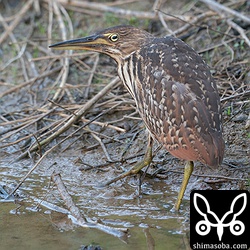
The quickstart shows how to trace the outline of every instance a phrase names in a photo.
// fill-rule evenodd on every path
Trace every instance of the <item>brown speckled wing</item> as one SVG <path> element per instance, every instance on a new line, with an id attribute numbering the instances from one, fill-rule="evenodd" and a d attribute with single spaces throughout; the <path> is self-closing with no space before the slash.
<path id="1" fill-rule="evenodd" d="M 219 95 L 215 84 L 208 67 L 197 53 L 191 48 L 179 39 L 169 37 L 164 38 L 154 38 L 149 48 L 142 49 L 133 55 L 131 61 L 140 65 L 137 69 L 135 80 L 137 86 L 134 90 L 136 102 L 142 117 L 151 133 L 159 142 L 163 144 L 172 155 L 185 160 L 200 161 L 211 166 L 216 166 L 222 162 L 224 150 L 224 143 L 222 137 L 221 112 Z"/>

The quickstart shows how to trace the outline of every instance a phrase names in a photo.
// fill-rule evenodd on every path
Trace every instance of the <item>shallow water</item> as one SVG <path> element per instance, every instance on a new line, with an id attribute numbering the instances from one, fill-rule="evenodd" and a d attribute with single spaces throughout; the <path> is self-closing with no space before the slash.
<path id="1" fill-rule="evenodd" d="M 142 249 L 157 249 L 161 250 L 172 249 L 188 249 L 187 229 L 188 211 L 187 201 L 185 201 L 179 214 L 171 210 L 178 192 L 171 190 L 168 182 L 157 178 L 151 179 L 145 178 L 142 187 L 143 196 L 137 197 L 137 180 L 131 177 L 104 188 L 97 188 L 95 184 L 102 179 L 108 180 L 111 172 L 79 171 L 70 159 L 56 157 L 46 161 L 26 180 L 18 191 L 20 197 L 15 204 L 11 202 L 0 202 L 0 249 L 75 249 L 79 249 L 83 245 L 98 245 L 103 249 L 115 250 Z M 50 177 L 52 172 L 59 169 L 64 183 L 77 206 L 83 215 L 92 220 L 100 220 L 102 224 L 116 228 L 128 228 L 129 232 L 127 237 L 121 239 L 96 229 L 85 228 L 74 225 L 67 215 L 53 211 L 39 204 L 38 199 L 47 201 L 65 209 L 64 203 L 60 198 L 57 188 L 51 182 Z M 23 177 L 32 166 L 29 161 L 23 161 L 10 165 L 1 162 L 0 185 L 4 185 L 8 191 Z"/>
<path id="2" fill-rule="evenodd" d="M 98 230 L 76 227 L 72 229 L 59 229 L 59 227 L 71 227 L 66 222 L 70 223 L 66 218 L 54 213 L 48 215 L 41 212 L 35 212 L 25 211 L 20 214 L 11 214 L 10 211 L 16 207 L 14 204 L 5 203 L 1 204 L 0 223 L 1 236 L 0 245 L 0 249 L 62 249 L 80 249 L 80 245 L 88 245 L 92 244 L 99 245 L 104 249 L 139 249 L 185 249 L 184 247 L 185 235 L 177 233 L 178 225 L 179 224 L 178 219 L 154 220 L 145 220 L 144 223 L 146 222 L 155 228 L 147 229 L 144 224 L 136 225 L 129 228 L 130 235 L 126 242 Z M 122 217 L 122 219 L 138 223 L 138 219 L 132 216 L 132 220 L 128 217 Z M 147 246 L 147 241 L 153 240 L 155 244 L 155 248 L 150 248 L 152 243 Z M 152 239 L 149 238 L 151 234 Z"/>

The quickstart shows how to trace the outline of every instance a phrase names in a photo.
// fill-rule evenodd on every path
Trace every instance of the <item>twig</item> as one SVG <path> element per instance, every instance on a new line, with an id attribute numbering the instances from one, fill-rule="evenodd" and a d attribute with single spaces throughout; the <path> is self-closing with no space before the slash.
<path id="1" fill-rule="evenodd" d="M 64 201 L 66 205 L 70 211 L 72 215 L 76 218 L 80 225 L 81 224 L 86 224 L 87 221 L 85 217 L 81 215 L 80 211 L 79 210 L 75 205 L 64 184 L 59 173 L 56 173 L 52 174 L 52 179 L 57 186 L 59 192 L 61 197 Z"/>
<path id="2" fill-rule="evenodd" d="M 96 57 L 94 63 L 93 67 L 91 71 L 90 75 L 88 79 L 87 86 L 85 89 L 84 98 L 87 99 L 88 99 L 90 87 L 92 81 L 94 76 L 94 74 L 96 70 L 99 60 L 99 54 L 96 54 L 95 57 Z"/>
<path id="3" fill-rule="evenodd" d="M 165 12 L 160 10 L 157 10 L 167 16 L 169 16 L 175 18 L 175 19 L 180 21 L 184 23 L 186 23 L 186 25 L 180 28 L 180 31 L 178 30 L 174 32 L 173 32 L 175 36 L 178 32 L 179 33 L 187 30 L 183 30 L 185 26 L 187 29 L 190 26 L 192 26 L 200 28 L 205 28 L 220 34 L 225 35 L 229 37 L 233 37 L 236 38 L 238 37 L 229 34 L 225 34 L 225 33 L 218 30 L 219 29 L 214 29 L 205 25 L 199 25 L 195 23 L 200 20 L 199 19 L 198 17 L 198 21 L 196 18 L 192 19 L 195 22 L 189 21 L 187 21 L 179 17 Z M 212 12 L 207 12 L 207 17 L 212 16 L 215 14 Z M 203 14 L 201 14 L 200 17 L 202 19 L 204 18 Z"/>
<path id="4" fill-rule="evenodd" d="M 23 55 L 26 49 L 27 44 L 24 44 L 21 49 L 19 48 L 20 49 L 17 55 L 18 56 L 16 56 L 12 58 L 1 68 L 0 67 L 0 71 L 2 71 L 12 63 L 18 59 L 20 59 Z M 17 45 L 17 42 L 13 42 L 13 43 Z M 1 13 L 0 16 L 1 18 Z"/>
<path id="5" fill-rule="evenodd" d="M 31 120 L 40 116 L 40 114 L 37 115 L 35 115 L 31 116 L 31 115 L 27 117 L 14 120 L 9 120 L 11 121 L 6 120 L 5 122 L 0 123 L 0 126 L 6 126 L 14 124 L 21 124 L 17 126 L 17 128 L 20 127 L 22 122 L 26 123 L 27 121 Z M 0 135 L 4 134 L 5 133 L 0 133 Z"/>
<path id="6" fill-rule="evenodd" d="M 4 137 L 0 139 L 0 142 L 3 141 L 14 134 L 15 133 L 16 133 L 24 129 L 25 128 L 26 128 L 37 122 L 54 111 L 56 109 L 52 109 L 46 112 L 46 113 L 41 115 L 37 118 L 29 122 L 29 121 L 26 123 L 22 124 L 22 126 L 14 131 L 14 133 L 11 133 Z"/>
<path id="7" fill-rule="evenodd" d="M 13 22 L 12 22 L 7 30 L 5 30 L 0 37 L 0 44 L 2 44 L 9 35 L 16 27 L 22 19 L 25 14 L 29 9 L 33 3 L 33 0 L 29 0 L 18 13 L 18 15 Z"/>
<path id="8" fill-rule="evenodd" d="M 195 24 L 200 22 L 204 19 L 208 17 L 210 17 L 214 15 L 214 12 L 210 11 L 208 11 L 206 12 L 201 14 L 197 16 L 194 16 L 192 20 L 188 22 L 183 26 L 182 26 L 178 29 L 174 31 L 173 30 L 173 35 L 177 36 L 178 35 L 184 32 L 187 32 L 188 29 L 193 26 L 198 27 L 202 27 L 204 26 L 197 25 Z"/>
<path id="9" fill-rule="evenodd" d="M 2 98 L 2 97 L 18 90 L 29 85 L 38 80 L 48 76 L 58 71 L 63 67 L 61 66 L 59 66 L 49 71 L 47 71 L 42 74 L 27 81 L 15 87 L 11 88 L 6 91 L 2 93 L 0 93 L 0 98 Z"/>
<path id="10" fill-rule="evenodd" d="M 67 56 L 63 58 L 62 66 L 63 65 L 61 80 L 58 90 L 57 90 L 52 99 L 53 101 L 57 100 L 61 92 L 64 88 L 68 75 L 69 71 L 69 59 Z M 53 8 L 56 15 L 57 19 L 62 35 L 62 40 L 66 40 L 67 39 L 66 28 L 59 9 L 57 1 L 53 1 Z M 68 23 L 70 32 L 70 38 L 73 38 L 73 26 L 71 20 L 66 12 L 64 11 L 64 14 L 67 18 Z M 72 50 L 68 50 L 70 51 L 65 51 L 66 56 L 67 55 L 71 55 L 72 54 Z M 61 10 L 65 10 L 62 8 L 61 8 Z"/>
<path id="11" fill-rule="evenodd" d="M 164 15 L 160 12 L 158 12 L 158 16 L 164 28 L 168 31 L 170 35 L 174 36 L 174 31 L 171 29 L 170 29 L 168 25 L 164 19 Z"/>
<path id="12" fill-rule="evenodd" d="M 245 32 L 241 27 L 231 20 L 227 20 L 228 25 L 232 27 L 233 29 L 237 30 L 248 46 L 250 47 L 250 41 L 246 35 Z"/>
<path id="13" fill-rule="evenodd" d="M 111 7 L 107 5 L 100 3 L 91 2 L 87 1 L 73 0 L 70 1 L 66 0 L 58 0 L 58 2 L 59 2 L 67 8 L 67 6 L 72 6 L 85 9 L 87 8 L 93 10 L 97 10 L 103 13 L 106 12 L 110 12 L 114 14 L 119 16 L 132 17 L 142 19 L 158 19 L 158 18 L 157 14 L 153 11 L 149 12 L 141 11 L 134 11 L 115 7 Z M 191 16 L 178 16 L 187 21 L 191 19 Z M 164 19 L 167 20 L 174 20 L 174 18 L 170 16 L 165 16 Z M 49 0 L 44 0 L 45 2 L 49 2 Z"/>
<path id="14" fill-rule="evenodd" d="M 18 184 L 11 192 L 9 195 L 10 196 L 14 194 L 19 188 L 28 177 L 37 167 L 42 161 L 54 148 L 58 146 L 58 144 L 54 146 L 45 152 L 42 156 L 43 157 L 40 157 L 36 164 L 30 169 L 26 175 L 22 178 L 21 179 Z M 60 142 L 59 143 L 60 145 Z"/>
<path id="15" fill-rule="evenodd" d="M 109 109 L 102 112 L 92 119 L 91 120 L 87 120 L 87 123 L 86 123 L 77 129 L 77 131 L 78 131 L 85 128 L 85 132 L 83 133 L 87 132 L 92 134 L 94 138 L 98 141 L 102 148 L 109 162 L 113 162 L 113 161 L 110 157 L 108 153 L 104 144 L 99 136 L 101 135 L 102 137 L 107 138 L 113 141 L 115 141 L 120 143 L 122 142 L 118 140 L 110 137 L 106 135 L 90 130 L 88 126 L 87 125 L 91 123 L 95 123 L 96 121 L 94 120 L 96 120 L 105 114 L 106 114 L 116 107 L 120 105 L 120 103 L 119 103 L 114 106 L 110 107 Z M 74 144 L 74 142 L 70 142 L 72 143 L 66 147 L 63 151 L 64 151 L 73 144 Z M 84 135 L 82 134 L 76 138 L 76 141 L 81 137 Z M 82 121 L 86 120 L 82 118 L 81 120 L 84 120 Z"/>
<path id="16" fill-rule="evenodd" d="M 34 0 L 34 8 L 37 15 L 40 15 L 41 13 L 40 3 L 39 0 Z"/>
<path id="17" fill-rule="evenodd" d="M 79 128 L 70 135 L 69 135 L 62 140 L 58 143 L 48 150 L 41 156 L 37 162 L 28 172 L 20 181 L 17 186 L 13 189 L 9 196 L 15 193 L 17 190 L 28 177 L 37 167 L 46 156 L 57 147 L 65 141 L 74 134 L 90 123 L 92 123 L 90 122 L 86 124 Z M 18 159 L 19 159 L 25 156 L 29 153 L 33 151 L 32 149 L 34 148 L 37 149 L 37 148 L 40 149 L 43 144 L 39 143 L 38 143 L 28 151 L 21 155 Z M 97 115 L 96 120 L 98 117 Z"/>
<path id="18" fill-rule="evenodd" d="M 120 127 L 109 124 L 112 122 L 104 122 L 96 121 L 92 121 L 93 124 L 97 125 L 103 127 L 101 128 L 107 127 L 122 133 L 125 133 L 126 131 L 125 129 Z M 53 103 L 53 105 L 57 106 L 66 111 L 72 114 L 74 114 L 75 113 L 71 111 L 71 109 L 66 108 L 63 106 L 50 100 L 47 100 L 52 103 Z M 13 121 L 2 123 L 0 123 L 0 125 L 8 125 L 10 123 L 16 123 L 21 120 L 20 118 L 18 121 Z M 90 122 L 90 120 L 83 117 L 80 119 L 84 122 Z M 65 117 L 68 116 L 64 113 L 60 114 L 61 117 Z M 26 118 L 21 121 L 26 121 L 27 118 Z M 123 103 L 119 102 L 119 105 Z M 98 106 L 97 104 L 96 106 Z"/>
<path id="19" fill-rule="evenodd" d="M 45 207 L 46 207 L 46 208 L 59 213 L 68 214 L 66 215 L 70 214 L 69 210 L 66 209 L 58 206 L 56 205 L 41 199 L 35 198 L 34 196 L 33 200 L 38 203 L 40 204 L 37 204 Z"/>
<path id="20" fill-rule="evenodd" d="M 98 126 L 110 128 L 122 133 L 125 133 L 126 131 L 125 129 L 112 125 L 108 123 L 105 123 L 97 121 L 93 121 L 93 124 L 100 125 Z M 82 118 L 83 121 L 88 122 L 89 120 L 90 119 Z"/>
<path id="21" fill-rule="evenodd" d="M 240 13 L 225 6 L 219 3 L 214 1 L 215 0 L 199 0 L 209 6 L 209 8 L 213 10 L 221 15 L 221 12 L 226 12 L 224 13 L 230 14 L 239 18 L 244 21 L 248 23 L 250 23 L 250 18 Z"/>
<path id="22" fill-rule="evenodd" d="M 50 142 L 66 131 L 76 122 L 101 98 L 120 81 L 118 77 L 116 77 L 103 89 L 98 93 L 84 105 L 78 110 L 75 113 L 68 117 L 68 119 L 62 127 L 60 128 L 54 133 L 42 141 L 40 143 L 41 146 L 47 145 Z M 38 145 L 34 145 L 29 151 L 30 152 L 31 152 L 35 151 L 38 147 Z M 28 152 L 28 151 L 26 152 L 25 152 L 17 159 L 20 159 L 27 156 Z"/>
<path id="23" fill-rule="evenodd" d="M 150 250 L 154 250 L 155 248 L 155 241 L 151 234 L 150 235 L 149 228 L 145 228 L 143 231 L 145 235 L 147 244 L 147 249 Z"/>
<path id="24" fill-rule="evenodd" d="M 31 71 L 33 76 L 36 77 L 39 75 L 38 71 L 36 67 L 36 63 L 35 65 L 34 61 L 32 61 L 32 56 L 30 52 L 28 51 L 26 51 L 25 54 L 29 62 L 30 68 Z"/>
<path id="25" fill-rule="evenodd" d="M 92 129 L 91 131 L 88 127 L 87 130 L 89 132 L 90 132 L 94 139 L 98 141 L 98 142 L 101 146 L 104 153 L 106 157 L 109 162 L 113 162 L 113 161 L 110 156 L 103 142 L 102 141 L 102 140 L 99 136 L 94 133 L 92 133 Z"/>
<path id="26" fill-rule="evenodd" d="M 0 71 L 4 70 L 7 67 L 13 62 L 18 59 L 20 58 L 21 63 L 23 72 L 24 78 L 27 82 L 28 78 L 25 62 L 23 57 L 22 56 L 26 48 L 27 44 L 27 43 L 22 46 L 22 50 L 20 47 L 17 41 L 17 40 L 11 30 L 8 34 L 9 35 L 12 42 L 15 46 L 18 53 L 19 54 L 15 57 L 9 60 L 6 65 L 1 68 Z M 0 15 L 0 20 L 2 23 L 5 29 L 5 30 L 9 31 L 10 29 L 8 25 L 5 21 L 1 14 Z"/>
<path id="27" fill-rule="evenodd" d="M 85 52 L 75 53 L 74 53 L 70 55 L 60 54 L 61 55 L 56 55 L 50 52 L 51 55 L 47 56 L 38 57 L 36 58 L 32 58 L 31 61 L 50 60 L 51 59 L 60 59 L 67 56 L 67 57 L 75 59 L 76 56 L 80 56 L 80 58 L 78 59 L 83 60 L 85 58 L 90 56 L 94 54 L 96 52 L 87 52 L 83 51 Z M 36 47 L 43 52 L 48 54 L 48 50 L 40 46 L 40 49 L 38 45 L 38 44 L 35 43 L 31 41 L 29 41 L 27 42 Z"/>
<path id="28" fill-rule="evenodd" d="M 234 94 L 227 97 L 221 98 L 221 102 L 227 101 L 227 100 L 231 99 L 235 99 L 237 97 L 244 96 L 248 96 L 246 95 L 250 94 L 250 90 L 247 90 L 241 93 Z"/>
<path id="29" fill-rule="evenodd" d="M 52 179 L 55 183 L 56 184 L 62 199 L 65 203 L 71 214 L 74 218 L 73 217 L 73 222 L 83 227 L 91 228 L 95 228 L 109 234 L 120 238 L 126 241 L 128 230 L 127 228 L 115 228 L 111 227 L 95 222 L 91 219 L 87 218 L 83 215 L 81 215 L 80 211 L 76 205 L 74 203 L 65 186 L 61 178 L 59 173 L 56 173 L 52 175 Z"/>
<path id="30" fill-rule="evenodd" d="M 221 46 L 223 46 L 226 44 L 224 43 L 229 43 L 235 40 L 236 38 L 237 40 L 237 37 L 233 37 L 235 38 L 232 38 L 228 40 L 221 41 L 218 43 L 213 44 L 215 45 L 211 45 L 205 48 L 201 49 L 198 51 L 196 51 L 200 54 L 206 52 L 210 50 L 212 50 Z"/>

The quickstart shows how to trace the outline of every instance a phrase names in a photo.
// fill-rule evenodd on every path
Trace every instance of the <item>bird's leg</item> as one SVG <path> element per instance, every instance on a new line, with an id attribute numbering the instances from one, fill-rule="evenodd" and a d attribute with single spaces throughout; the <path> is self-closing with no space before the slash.
<path id="1" fill-rule="evenodd" d="M 147 150 L 145 154 L 144 159 L 136 164 L 130 169 L 126 172 L 116 177 L 111 179 L 105 183 L 100 185 L 102 186 L 106 186 L 110 184 L 126 177 L 130 175 L 132 175 L 137 174 L 140 170 L 146 166 L 147 166 L 151 163 L 152 159 L 152 152 L 153 140 L 151 136 L 149 135 L 147 147 Z"/>
<path id="2" fill-rule="evenodd" d="M 184 174 L 181 187 L 179 192 L 177 200 L 175 204 L 175 209 L 178 211 L 180 207 L 180 205 L 182 201 L 184 194 L 185 191 L 188 183 L 189 181 L 189 179 L 193 171 L 193 167 L 194 165 L 193 161 L 188 161 L 185 166 L 184 170 Z"/>

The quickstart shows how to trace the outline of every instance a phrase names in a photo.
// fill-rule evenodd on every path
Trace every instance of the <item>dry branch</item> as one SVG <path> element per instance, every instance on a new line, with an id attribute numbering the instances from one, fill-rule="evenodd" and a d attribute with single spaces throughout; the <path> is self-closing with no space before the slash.
<path id="1" fill-rule="evenodd" d="M 248 23 L 250 23 L 250 18 L 238 12 L 223 5 L 213 0 L 199 0 L 209 6 L 209 8 L 210 8 L 221 15 L 222 13 L 223 12 L 227 14 L 233 15 L 234 16 Z"/>
<path id="2" fill-rule="evenodd" d="M 76 7 L 80 9 L 86 9 L 96 10 L 102 13 L 106 12 L 110 12 L 120 17 L 122 16 L 125 17 L 130 18 L 132 17 L 140 19 L 151 19 L 158 20 L 158 15 L 153 11 L 149 12 L 141 11 L 133 11 L 115 7 L 111 7 L 107 5 L 100 3 L 96 3 L 87 1 L 71 0 L 72 1 L 64 0 L 58 0 L 58 2 L 65 6 L 67 9 L 67 6 L 74 7 Z M 191 20 L 193 18 L 190 16 L 186 16 L 176 15 L 179 17 L 187 21 Z M 175 20 L 175 17 L 169 16 L 164 16 L 164 20 Z M 48 3 L 50 1 L 48 0 L 43 0 Z"/>
<path id="3" fill-rule="evenodd" d="M 18 85 L 18 86 L 11 88 L 2 93 L 0 93 L 0 98 L 2 98 L 4 96 L 19 90 L 20 89 L 29 85 L 40 79 L 41 79 L 50 75 L 57 72 L 58 71 L 63 67 L 61 66 L 59 66 L 49 71 L 47 71 L 38 76 L 31 79 L 23 83 Z"/>
<path id="4" fill-rule="evenodd" d="M 214 16 L 214 12 L 210 11 L 203 13 L 197 16 L 194 16 L 192 20 L 188 22 L 186 22 L 186 24 L 173 32 L 173 35 L 178 35 L 184 32 L 188 32 L 186 31 L 191 27 L 195 26 L 198 27 L 202 27 L 199 24 L 200 22 L 206 18 L 213 16 Z M 183 22 L 185 21 L 183 20 L 182 20 Z"/>
<path id="5" fill-rule="evenodd" d="M 34 0 L 29 0 L 18 13 L 16 18 L 15 19 L 9 26 L 7 30 L 5 30 L 0 37 L 0 44 L 2 44 L 9 35 L 16 27 L 22 19 L 33 3 Z"/>
<path id="6" fill-rule="evenodd" d="M 19 54 L 15 57 L 9 60 L 6 64 L 6 65 L 1 68 L 0 67 L 0 71 L 2 71 L 13 62 L 18 59 L 20 59 L 22 67 L 24 77 L 26 81 L 28 80 L 27 71 L 25 66 L 25 62 L 23 57 L 22 56 L 26 48 L 27 44 L 24 44 L 21 49 L 17 41 L 17 40 L 14 35 L 10 30 L 9 26 L 8 25 L 5 21 L 1 14 L 0 15 L 0 20 L 2 23 L 5 29 L 5 30 L 10 31 L 8 34 L 18 53 Z"/>
<path id="7" fill-rule="evenodd" d="M 87 99 L 88 99 L 90 88 L 91 83 L 93 79 L 94 75 L 95 72 L 99 61 L 99 54 L 96 54 L 94 62 L 93 69 L 92 69 L 87 83 L 87 87 L 85 89 L 84 98 Z"/>
<path id="8" fill-rule="evenodd" d="M 40 115 L 36 118 L 31 120 L 30 122 L 28 119 L 28 121 L 21 124 L 16 127 L 14 132 L 12 133 L 7 134 L 6 136 L 0 139 L 0 142 L 5 140 L 9 137 L 18 132 L 23 130 L 28 127 L 42 119 L 46 116 L 53 112 L 55 110 L 53 109 L 52 109 L 48 111 L 44 114 Z M 1 149 L 1 145 L 0 147 Z"/>
<path id="9" fill-rule="evenodd" d="M 56 173 L 52 175 L 52 178 L 55 183 L 56 184 L 59 191 L 61 197 L 65 203 L 71 214 L 74 217 L 72 221 L 78 225 L 79 225 L 86 228 L 93 228 L 97 229 L 114 236 L 117 237 L 121 238 L 124 240 L 126 239 L 128 231 L 128 229 L 124 228 L 115 228 L 111 227 L 95 222 L 91 219 L 87 218 L 83 215 L 81 215 L 80 211 L 76 205 L 74 203 L 63 182 L 61 178 L 60 174 Z"/>
<path id="10" fill-rule="evenodd" d="M 70 62 L 69 64 L 69 59 L 67 56 L 62 58 L 63 59 L 62 66 L 63 64 L 62 72 L 61 81 L 58 89 L 51 100 L 56 101 L 60 95 L 60 94 L 64 88 L 65 85 L 68 77 Z M 58 23 L 61 31 L 62 36 L 62 40 L 66 40 L 67 38 L 67 33 L 66 29 L 65 24 L 61 15 L 61 13 L 59 9 L 58 3 L 57 1 L 53 1 L 53 6 L 54 12 L 57 18 Z M 67 12 L 62 7 L 60 8 L 64 15 L 67 19 L 70 32 L 70 39 L 74 38 L 73 37 L 73 26 L 70 18 L 69 17 Z M 70 51 L 65 51 L 65 54 L 70 56 L 72 54 L 72 50 L 68 50 Z"/>
<path id="11" fill-rule="evenodd" d="M 223 13 L 229 14 L 237 17 L 246 22 L 250 23 L 250 18 L 238 12 L 216 2 L 212 0 L 199 0 L 201 1 L 208 5 L 208 6 L 216 12 L 223 18 L 224 18 L 224 14 Z M 241 36 L 249 47 L 250 47 L 250 41 L 248 37 L 246 36 L 245 32 L 241 27 L 231 20 L 229 19 L 227 19 L 227 21 L 228 25 L 237 31 Z"/>
<path id="12" fill-rule="evenodd" d="M 248 46 L 250 47 L 250 41 L 248 37 L 246 36 L 245 32 L 241 27 L 231 20 L 227 20 L 228 25 L 232 27 L 233 29 L 237 30 Z"/>
<path id="13" fill-rule="evenodd" d="M 52 175 L 52 179 L 55 183 L 56 184 L 59 191 L 61 197 L 64 201 L 66 205 L 70 211 L 73 216 L 77 219 L 78 223 L 82 225 L 86 225 L 87 219 L 81 215 L 80 211 L 79 210 L 75 205 L 64 184 L 59 173 L 55 173 Z"/>

